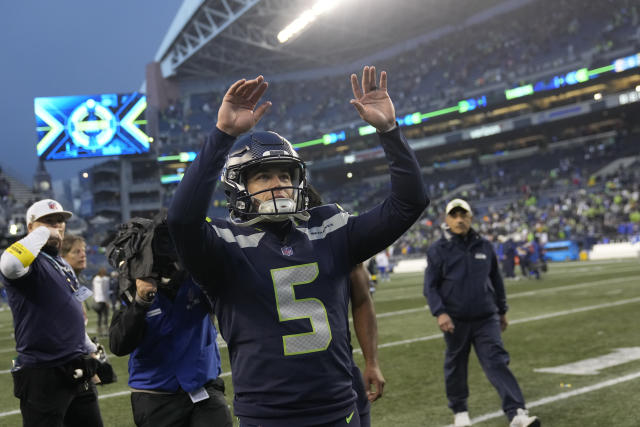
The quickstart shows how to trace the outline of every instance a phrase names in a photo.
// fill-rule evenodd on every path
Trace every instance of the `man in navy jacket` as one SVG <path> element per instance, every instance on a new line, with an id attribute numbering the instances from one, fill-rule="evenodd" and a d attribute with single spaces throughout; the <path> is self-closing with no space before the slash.
<path id="1" fill-rule="evenodd" d="M 444 236 L 429 247 L 427 253 L 427 265 L 424 282 L 424 294 L 427 298 L 431 312 L 437 319 L 438 325 L 443 332 L 447 347 L 444 366 L 446 391 L 449 404 L 455 415 L 454 426 L 470 426 L 471 422 L 468 415 L 467 400 L 469 394 L 467 380 L 468 359 L 472 343 L 485 373 L 500 395 L 503 409 L 510 422 L 510 427 L 531 426 L 540 426 L 538 418 L 529 415 L 525 408 L 525 401 L 516 379 L 508 367 L 509 355 L 502 344 L 501 333 L 508 325 L 506 314 L 508 308 L 503 281 L 499 272 L 497 258 L 492 245 L 471 228 L 472 212 L 468 203 L 461 199 L 453 199 L 446 207 Z"/>

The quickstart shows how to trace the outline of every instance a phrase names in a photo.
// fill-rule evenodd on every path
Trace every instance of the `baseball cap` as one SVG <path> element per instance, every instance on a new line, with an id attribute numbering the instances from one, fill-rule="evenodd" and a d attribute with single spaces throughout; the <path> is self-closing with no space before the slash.
<path id="1" fill-rule="evenodd" d="M 465 200 L 457 198 L 452 200 L 448 203 L 444 212 L 448 215 L 453 209 L 458 208 L 464 209 L 470 213 L 472 213 L 470 206 Z"/>
<path id="2" fill-rule="evenodd" d="M 43 199 L 32 204 L 28 209 L 26 213 L 26 219 L 27 225 L 32 223 L 45 216 L 53 214 L 62 214 L 65 218 L 66 221 L 72 216 L 71 212 L 63 210 L 61 204 L 56 201 L 52 199 Z"/>

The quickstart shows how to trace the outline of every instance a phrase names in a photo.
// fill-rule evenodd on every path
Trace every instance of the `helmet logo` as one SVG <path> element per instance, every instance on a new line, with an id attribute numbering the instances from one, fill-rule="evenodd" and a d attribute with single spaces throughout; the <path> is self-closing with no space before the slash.
<path id="1" fill-rule="evenodd" d="M 57 204 L 55 202 L 51 201 L 49 202 L 48 203 L 48 207 L 52 210 L 56 210 L 57 208 Z"/>

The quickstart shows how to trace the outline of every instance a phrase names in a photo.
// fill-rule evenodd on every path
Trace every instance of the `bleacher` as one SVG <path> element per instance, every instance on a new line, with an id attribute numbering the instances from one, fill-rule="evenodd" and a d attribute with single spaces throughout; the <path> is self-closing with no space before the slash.
<path id="1" fill-rule="evenodd" d="M 580 0 L 536 0 L 527 2 L 524 6 L 481 22 L 466 23 L 448 31 L 440 38 L 428 41 L 377 63 L 378 69 L 387 69 L 392 82 L 390 90 L 399 116 L 416 111 L 428 111 L 442 108 L 481 91 L 499 91 L 516 86 L 525 77 L 565 70 L 601 65 L 609 53 L 625 51 L 634 52 L 640 48 L 640 32 L 638 28 L 638 8 L 632 0 L 618 0 L 586 3 Z M 273 102 L 274 107 L 259 126 L 265 129 L 277 131 L 294 142 L 316 138 L 323 134 L 337 129 L 361 124 L 349 101 L 351 97 L 350 83 L 343 73 L 318 79 L 279 82 L 270 86 L 267 97 Z M 194 148 L 215 122 L 213 111 L 222 99 L 223 91 L 192 94 L 180 104 L 173 105 L 162 114 L 161 129 L 169 137 L 174 137 L 182 143 L 186 138 Z M 539 8 L 553 9 L 552 18 L 543 25 L 531 19 Z M 481 38 L 474 37 L 478 32 L 487 33 Z"/>

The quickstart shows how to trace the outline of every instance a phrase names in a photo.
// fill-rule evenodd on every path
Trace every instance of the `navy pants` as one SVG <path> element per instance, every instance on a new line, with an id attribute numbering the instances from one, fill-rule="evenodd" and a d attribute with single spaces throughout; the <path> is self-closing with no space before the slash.
<path id="1" fill-rule="evenodd" d="M 455 326 L 454 334 L 446 333 L 444 335 L 447 347 L 445 357 L 444 369 L 446 392 L 450 407 L 454 413 L 467 411 L 467 399 L 469 395 L 468 382 L 468 364 L 470 349 L 472 344 L 486 376 L 497 391 L 502 401 L 502 409 L 510 420 L 514 416 L 518 408 L 525 408 L 524 398 L 516 379 L 508 367 L 509 361 L 509 355 L 502 343 L 499 318 L 497 314 L 484 319 L 472 321 L 465 321 L 457 319 L 452 319 Z"/>
<path id="2" fill-rule="evenodd" d="M 272 422 L 249 422 L 240 418 L 239 419 L 239 427 L 299 427 L 303 426 L 308 427 L 361 427 L 360 420 L 356 403 L 353 403 L 352 412 L 345 417 L 341 417 L 334 421 L 318 424 L 313 422 L 313 420 L 308 420 L 308 422 L 294 422 L 296 423 L 282 421 Z"/>
<path id="3" fill-rule="evenodd" d="M 505 276 L 505 277 L 512 278 L 516 277 L 515 276 L 515 270 L 514 272 L 515 263 L 513 258 L 506 258 L 503 265 Z"/>

